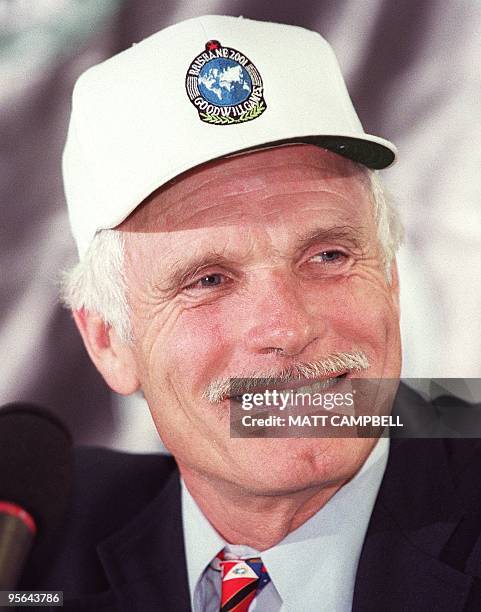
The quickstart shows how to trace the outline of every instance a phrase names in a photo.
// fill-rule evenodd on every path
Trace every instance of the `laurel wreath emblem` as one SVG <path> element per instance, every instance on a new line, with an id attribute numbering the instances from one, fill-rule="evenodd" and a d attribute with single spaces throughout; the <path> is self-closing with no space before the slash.
<path id="1" fill-rule="evenodd" d="M 222 125 L 247 122 L 254 119 L 261 115 L 264 111 L 266 107 L 264 102 L 260 102 L 260 103 L 253 107 L 248 111 L 239 117 L 233 117 L 216 115 L 208 113 L 200 112 L 201 119 L 206 122 L 211 124 Z"/>

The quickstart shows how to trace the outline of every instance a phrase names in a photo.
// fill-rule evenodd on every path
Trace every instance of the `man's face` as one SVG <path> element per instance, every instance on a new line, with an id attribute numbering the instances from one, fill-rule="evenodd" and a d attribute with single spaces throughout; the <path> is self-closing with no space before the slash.
<path id="1" fill-rule="evenodd" d="M 260 376 L 343 352 L 363 351 L 371 366 L 359 375 L 371 378 L 397 378 L 400 372 L 400 342 L 396 284 L 387 282 L 366 178 L 356 164 L 314 146 L 301 145 L 270 149 L 215 162 L 185 176 L 150 198 L 119 228 L 126 231 L 126 272 L 134 340 L 133 348 L 137 375 L 163 442 L 176 458 L 181 470 L 214 481 L 229 482 L 251 492 L 282 494 L 321 484 L 345 481 L 357 471 L 374 444 L 374 439 L 298 439 L 230 439 L 228 398 L 214 405 L 205 398 L 206 387 L 216 379 Z"/>

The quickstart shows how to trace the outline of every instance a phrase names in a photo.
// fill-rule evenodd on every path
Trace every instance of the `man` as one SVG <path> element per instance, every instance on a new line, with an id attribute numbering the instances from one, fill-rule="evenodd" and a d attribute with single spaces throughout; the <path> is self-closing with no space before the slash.
<path id="1" fill-rule="evenodd" d="M 124 455 L 100 450 L 79 450 L 73 503 L 59 550 L 48 568 L 33 568 L 24 585 L 65 590 L 67 608 L 87 610 L 375 610 L 474 609 L 480 604 L 480 470 L 479 445 L 440 440 L 399 442 L 371 436 L 275 437 L 232 437 L 229 414 L 245 391 L 266 389 L 316 392 L 353 380 L 397 380 L 400 374 L 399 287 L 394 255 L 401 238 L 400 224 L 373 170 L 389 166 L 396 154 L 393 144 L 362 131 L 330 47 L 317 34 L 293 27 L 211 15 L 170 27 L 87 72 L 77 83 L 63 168 L 73 234 L 79 248 L 80 264 L 66 277 L 64 293 L 91 358 L 114 392 L 143 392 L 159 434 L 173 457 Z M 419 397 L 402 388 L 403 403 L 419 405 Z"/>

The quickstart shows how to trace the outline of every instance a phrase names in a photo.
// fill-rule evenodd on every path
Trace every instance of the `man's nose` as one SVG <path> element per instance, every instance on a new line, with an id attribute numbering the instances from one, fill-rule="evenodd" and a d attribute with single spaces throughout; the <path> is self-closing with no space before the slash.
<path id="1" fill-rule="evenodd" d="M 252 298 L 249 314 L 250 319 L 246 338 L 250 351 L 263 354 L 276 353 L 283 356 L 296 356 L 300 355 L 323 334 L 324 325 L 313 310 L 315 305 L 309 303 L 308 297 L 303 290 L 298 281 L 287 276 L 265 279 Z"/>

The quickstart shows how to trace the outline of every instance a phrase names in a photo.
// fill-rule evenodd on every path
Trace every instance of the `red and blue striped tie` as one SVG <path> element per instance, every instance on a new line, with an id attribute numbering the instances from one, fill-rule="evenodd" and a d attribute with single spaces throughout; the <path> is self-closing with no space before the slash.
<path id="1" fill-rule="evenodd" d="M 222 579 L 222 587 L 220 612 L 248 612 L 249 607 L 256 595 L 270 580 L 265 567 L 259 557 L 255 558 L 241 559 L 232 559 L 224 560 L 223 550 L 217 557 Z"/>

